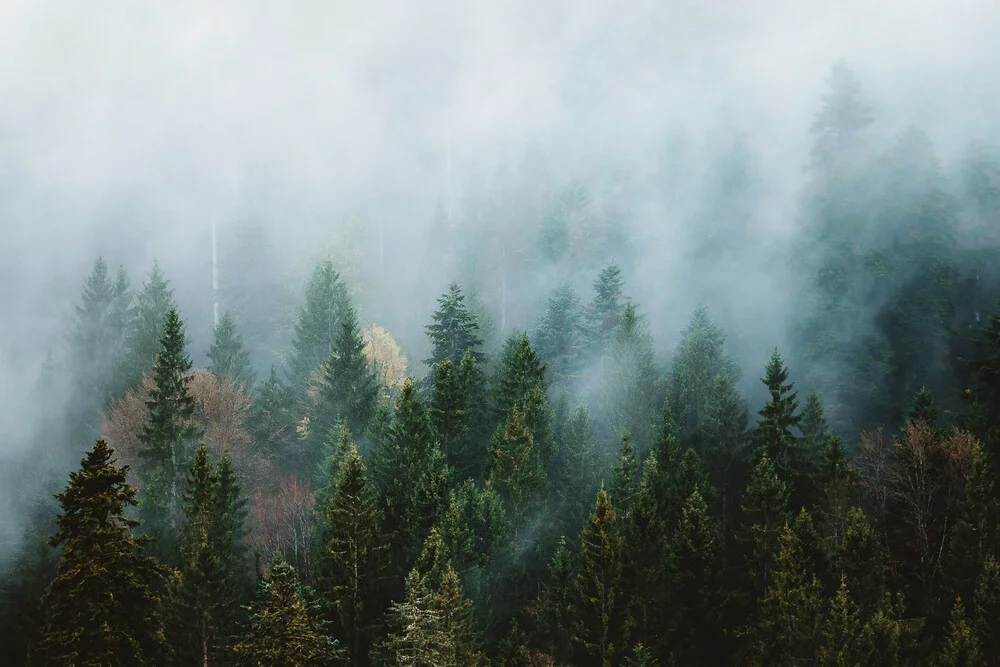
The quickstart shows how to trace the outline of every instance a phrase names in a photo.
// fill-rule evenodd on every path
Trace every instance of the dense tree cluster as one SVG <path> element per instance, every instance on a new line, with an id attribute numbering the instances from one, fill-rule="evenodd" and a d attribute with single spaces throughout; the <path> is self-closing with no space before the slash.
<path id="1" fill-rule="evenodd" d="M 1 582 L 0 659 L 4 664 L 105 665 L 825 665 L 1000 665 L 1000 492 L 993 477 L 1000 460 L 1000 316 L 968 318 L 990 295 L 969 291 L 958 225 L 966 201 L 981 221 L 1000 212 L 1000 198 L 981 177 L 990 156 L 979 148 L 967 160 L 962 198 L 952 193 L 926 135 L 909 128 L 886 148 L 869 135 L 874 115 L 853 72 L 838 63 L 815 119 L 796 268 L 804 275 L 795 329 L 786 349 L 761 349 L 749 398 L 725 328 L 705 302 L 690 314 L 668 364 L 658 355 L 647 311 L 627 295 L 628 266 L 601 257 L 614 240 L 622 203 L 575 180 L 539 197 L 530 178 L 507 175 L 467 204 L 505 222 L 480 232 L 491 253 L 469 248 L 458 271 L 501 286 L 499 301 L 484 302 L 457 282 L 449 284 L 425 328 L 429 352 L 421 377 L 407 376 L 407 356 L 386 329 L 367 322 L 334 263 L 322 260 L 307 283 L 286 351 L 263 366 L 248 344 L 271 334 L 256 328 L 244 339 L 243 322 L 261 317 L 246 297 L 215 326 L 206 369 L 195 369 L 170 284 L 157 265 L 139 291 L 99 259 L 84 284 L 62 369 L 78 399 L 60 427 L 40 430 L 83 459 L 50 504 L 38 499 Z M 737 141 L 733 162 L 712 171 L 731 200 L 701 204 L 701 215 L 721 217 L 693 250 L 708 266 L 737 254 L 751 214 L 748 147 Z M 541 261 L 562 276 L 533 322 L 522 330 L 510 326 L 521 270 Z M 590 294 L 578 292 L 581 273 L 592 283 Z M 998 259 L 978 248 L 977 262 Z"/>

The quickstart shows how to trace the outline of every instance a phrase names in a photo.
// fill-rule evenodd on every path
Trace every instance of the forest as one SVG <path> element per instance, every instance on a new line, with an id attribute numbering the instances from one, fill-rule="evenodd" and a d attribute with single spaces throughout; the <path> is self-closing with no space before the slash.
<path id="1" fill-rule="evenodd" d="M 417 330 L 396 331 L 372 321 L 380 291 L 364 288 L 375 261 L 345 237 L 334 254 L 306 258 L 301 285 L 269 272 L 267 240 L 248 224 L 237 248 L 223 258 L 222 310 L 205 351 L 194 346 L 170 276 L 155 262 L 142 277 L 96 256 L 67 317 L 62 348 L 52 350 L 34 385 L 17 389 L 42 410 L 23 452 L 0 473 L 19 521 L 0 569 L 0 663 L 12 665 L 623 665 L 964 665 L 1000 665 L 1000 264 L 1000 152 L 985 142 L 971 144 L 955 169 L 942 164 L 928 135 L 914 125 L 874 134 L 876 114 L 858 73 L 841 61 L 830 69 L 811 124 L 804 186 L 795 199 L 793 252 L 763 263 L 790 266 L 801 279 L 789 288 L 790 331 L 765 345 L 741 336 L 729 301 L 706 298 L 665 333 L 630 289 L 637 240 L 626 233 L 638 184 L 625 177 L 541 187 L 538 153 L 468 190 L 454 211 L 442 206 L 428 227 L 427 260 L 455 268 Z M 730 280 L 751 247 L 755 168 L 745 145 L 736 140 L 712 173 L 711 194 L 692 208 L 691 283 Z M 654 176 L 666 201 L 685 193 L 684 174 L 666 170 Z"/>

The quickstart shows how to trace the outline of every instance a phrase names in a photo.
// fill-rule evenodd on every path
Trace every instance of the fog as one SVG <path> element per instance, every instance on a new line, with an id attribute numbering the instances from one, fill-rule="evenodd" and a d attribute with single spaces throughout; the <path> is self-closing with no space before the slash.
<path id="1" fill-rule="evenodd" d="M 194 365 L 203 365 L 212 327 L 210 230 L 217 221 L 223 280 L 226 254 L 241 225 L 251 218 L 268 233 L 277 270 L 294 289 L 322 255 L 357 254 L 365 278 L 352 284 L 365 321 L 378 320 L 401 342 L 415 371 L 426 352 L 422 329 L 449 280 L 464 277 L 459 250 L 436 262 L 427 235 L 439 205 L 461 230 L 463 203 L 476 188 L 488 187 L 500 167 L 517 170 L 529 149 L 544 155 L 539 172 L 555 187 L 580 178 L 596 192 L 617 192 L 626 209 L 628 251 L 619 252 L 629 292 L 646 316 L 665 360 L 696 303 L 705 298 L 730 329 L 733 348 L 753 385 L 772 347 L 786 344 L 791 297 L 799 279 L 787 267 L 810 145 L 809 128 L 832 63 L 842 58 L 854 68 L 876 113 L 875 134 L 890 139 L 911 123 L 927 131 L 948 172 L 972 139 L 999 139 L 1000 49 L 996 36 L 1000 7 L 990 0 L 808 3 L 776 0 L 739 3 L 646 0 L 624 3 L 602 1 L 404 2 L 235 1 L 150 3 L 7 0 L 0 9 L 0 219 L 4 256 L 0 266 L 0 460 L 22 454 L 37 418 L 58 409 L 26 400 L 47 354 L 59 355 L 81 284 L 98 253 L 113 267 L 125 264 L 137 286 L 157 258 L 168 276 L 190 332 Z M 741 248 L 740 259 L 700 281 L 687 244 L 709 192 L 700 191 L 703 176 L 739 136 L 745 141 L 754 185 L 751 247 Z M 559 276 L 554 271 L 518 278 L 521 307 L 511 310 L 505 329 L 528 326 Z M 683 196 L 672 199 L 660 191 L 669 171 Z M 572 276 L 581 296 L 597 272 Z M 476 286 L 493 305 L 497 285 Z"/>

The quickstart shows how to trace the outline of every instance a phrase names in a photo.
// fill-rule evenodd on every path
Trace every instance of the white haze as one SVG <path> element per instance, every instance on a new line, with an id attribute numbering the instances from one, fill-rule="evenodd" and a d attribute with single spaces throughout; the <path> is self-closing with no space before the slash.
<path id="1" fill-rule="evenodd" d="M 208 228 L 213 215 L 225 226 L 252 208 L 266 221 L 295 277 L 300 279 L 336 237 L 337 222 L 353 214 L 384 230 L 387 260 L 378 266 L 382 286 L 379 303 L 363 304 L 402 340 L 412 360 L 421 358 L 421 328 L 452 273 L 450 266 L 428 262 L 420 245 L 439 199 L 456 206 L 475 166 L 490 172 L 502 160 L 516 164 L 528 144 L 543 148 L 554 181 L 598 173 L 610 162 L 651 174 L 671 135 L 684 136 L 692 157 L 683 168 L 697 179 L 705 147 L 742 131 L 755 151 L 761 202 L 753 263 L 729 267 L 722 281 L 741 331 L 741 358 L 754 378 L 773 344 L 782 344 L 790 315 L 786 298 L 795 282 L 780 262 L 795 224 L 808 147 L 808 129 L 831 64 L 842 57 L 857 71 L 879 116 L 876 131 L 890 136 L 912 122 L 927 130 L 946 165 L 974 138 L 996 138 L 1000 84 L 1000 4 L 990 0 L 850 2 L 611 0 L 365 2 L 232 0 L 166 2 L 7 0 L 0 5 L 0 303 L 0 458 L 23 449 L 36 415 L 52 414 L 59 407 L 23 404 L 46 354 L 59 351 L 81 282 L 100 252 L 112 266 L 125 264 L 137 284 L 158 257 L 173 285 L 191 331 L 194 360 L 202 364 L 211 321 Z M 683 256 L 684 215 L 641 201 L 631 202 L 643 244 L 637 261 L 627 267 L 628 289 L 646 313 L 665 357 L 697 300 Z"/>

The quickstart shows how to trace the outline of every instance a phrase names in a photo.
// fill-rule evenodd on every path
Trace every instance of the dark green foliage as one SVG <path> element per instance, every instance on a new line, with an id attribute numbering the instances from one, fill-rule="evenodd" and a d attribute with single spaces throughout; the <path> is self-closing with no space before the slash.
<path id="1" fill-rule="evenodd" d="M 533 511 L 544 490 L 546 478 L 540 455 L 537 449 L 534 436 L 516 403 L 505 424 L 497 429 L 490 446 L 490 483 L 498 492 L 513 519 L 516 526 L 520 526 L 526 516 Z"/>
<path id="2" fill-rule="evenodd" d="M 847 514 L 855 495 L 856 475 L 851 466 L 841 440 L 837 434 L 831 434 L 814 461 L 811 488 L 818 517 L 824 528 L 825 534 L 837 543 L 842 535 Z"/>
<path id="3" fill-rule="evenodd" d="M 539 355 L 547 364 L 554 384 L 566 383 L 575 377 L 584 347 L 582 323 L 582 308 L 570 283 L 562 282 L 549 298 L 546 310 L 541 317 L 534 336 Z"/>
<path id="4" fill-rule="evenodd" d="M 796 413 L 798 406 L 797 393 L 793 391 L 794 383 L 788 382 L 788 371 L 777 349 L 775 349 L 765 370 L 765 377 L 760 379 L 768 388 L 769 400 L 759 412 L 760 417 L 754 435 L 759 451 L 773 462 L 779 475 L 786 484 L 792 487 L 799 483 L 798 477 L 805 467 L 799 442 L 790 429 L 797 428 L 803 417 Z"/>
<path id="5" fill-rule="evenodd" d="M 249 425 L 256 449 L 268 458 L 272 457 L 280 461 L 284 460 L 284 455 L 295 440 L 295 424 L 294 401 L 290 388 L 283 383 L 272 366 L 267 380 L 258 386 L 255 399 L 249 421 Z"/>
<path id="6" fill-rule="evenodd" d="M 974 621 L 975 629 L 982 643 L 983 655 L 996 657 L 1000 648 L 1000 563 L 994 556 L 988 556 L 983 564 L 982 569 L 977 581 L 974 596 Z"/>
<path id="7" fill-rule="evenodd" d="M 766 595 L 770 587 L 771 561 L 778 548 L 778 537 L 788 515 L 788 488 L 765 453 L 752 470 L 746 493 L 746 503 L 743 507 L 749 537 L 752 544 L 750 552 L 751 573 L 757 584 L 757 589 L 760 594 Z"/>
<path id="8" fill-rule="evenodd" d="M 340 320 L 348 300 L 346 287 L 330 261 L 323 261 L 316 266 L 306 288 L 305 302 L 295 323 L 292 344 L 292 353 L 288 366 L 289 381 L 297 398 L 301 398 L 309 381 L 310 375 L 331 357 L 336 339 L 342 328 Z"/>
<path id="9" fill-rule="evenodd" d="M 51 581 L 59 574 L 59 555 L 49 544 L 50 531 L 33 530 L 25 529 L 20 536 L 21 543 L 17 550 L 8 556 L 0 590 L 0 660 L 6 664 L 34 664 L 41 640 L 45 619 L 45 595 Z"/>
<path id="10" fill-rule="evenodd" d="M 366 469 L 354 445 L 350 444 L 340 464 L 334 490 L 325 507 L 321 509 L 326 539 L 317 567 L 320 593 L 337 620 L 337 635 L 343 642 L 353 664 L 367 664 L 368 651 L 380 612 L 376 606 L 379 580 L 386 565 L 381 515 L 374 489 L 369 482 Z"/>
<path id="11" fill-rule="evenodd" d="M 805 405 L 800 414 L 801 419 L 798 425 L 801 432 L 801 449 L 807 461 L 812 461 L 821 451 L 828 441 L 830 433 L 821 397 L 816 391 L 811 391 L 807 396 Z"/>
<path id="12" fill-rule="evenodd" d="M 139 383 L 147 372 L 153 367 L 156 356 L 160 348 L 160 339 L 165 316 L 174 308 L 173 291 L 157 263 L 155 263 L 142 289 L 135 294 L 135 299 L 127 315 L 128 328 L 124 343 L 124 349 L 120 370 L 116 373 L 117 383 L 116 395 L 123 395 L 127 389 Z M 116 291 L 122 285 L 119 281 Z"/>
<path id="13" fill-rule="evenodd" d="M 43 664 L 60 665 L 103 664 L 108 665 L 161 665 L 166 648 L 158 611 L 163 569 L 155 560 L 143 554 L 144 539 L 131 534 L 139 524 L 125 517 L 127 509 L 136 504 L 136 490 L 126 483 L 128 467 L 116 467 L 112 450 L 104 440 L 98 440 L 81 461 L 80 470 L 70 473 L 70 481 L 64 492 L 57 495 L 61 510 L 52 545 L 62 547 L 59 570 L 46 595 L 46 619 L 40 652 Z"/>
<path id="14" fill-rule="evenodd" d="M 624 313 L 625 305 L 622 289 L 624 285 L 620 267 L 613 262 L 603 268 L 593 286 L 595 294 L 586 307 L 584 313 L 584 326 L 587 336 L 588 350 L 599 354 L 607 348 Z"/>
<path id="15" fill-rule="evenodd" d="M 255 379 L 250 363 L 250 356 L 248 351 L 244 348 L 243 339 L 236 329 L 236 323 L 231 313 L 226 312 L 213 330 L 213 341 L 208 354 L 211 363 L 207 369 L 220 378 L 229 378 L 238 384 L 248 389 L 254 385 Z"/>
<path id="16" fill-rule="evenodd" d="M 539 600 L 532 612 L 545 649 L 560 661 L 569 661 L 572 653 L 571 641 L 575 614 L 576 590 L 577 580 L 572 556 L 563 535 L 560 539 L 546 571 Z"/>
<path id="17" fill-rule="evenodd" d="M 619 590 L 622 574 L 621 550 L 615 512 L 610 498 L 602 486 L 598 493 L 591 516 L 581 535 L 581 547 L 577 572 L 577 585 L 576 620 L 572 639 L 578 648 L 578 657 L 574 664 L 609 666 L 615 663 L 620 647 L 618 643 L 623 603 Z"/>
<path id="18" fill-rule="evenodd" d="M 338 321 L 338 330 L 333 345 L 333 350 L 322 369 L 322 379 L 318 393 L 318 402 L 310 422 L 311 440 L 315 443 L 323 442 L 329 437 L 338 423 L 342 422 L 354 433 L 364 433 L 375 413 L 379 390 L 378 379 L 363 350 L 364 344 L 353 307 L 348 303 L 342 308 Z M 314 461 L 310 468 L 314 470 L 318 461 Z"/>
<path id="19" fill-rule="evenodd" d="M 439 519 L 443 511 L 452 474 L 426 411 L 418 398 L 412 381 L 407 379 L 396 403 L 393 419 L 375 453 L 373 480 L 384 501 L 385 531 L 391 538 L 391 559 L 393 572 L 402 578 L 412 565 L 430 529 Z"/>
<path id="20" fill-rule="evenodd" d="M 466 352 L 470 352 L 478 365 L 485 361 L 485 356 L 479 349 L 483 343 L 479 335 L 479 326 L 474 315 L 470 312 L 465 303 L 465 297 L 459 285 L 453 282 L 449 287 L 449 291 L 441 296 L 438 300 L 439 307 L 432 317 L 433 323 L 425 328 L 433 346 L 432 357 L 424 362 L 433 367 L 445 359 L 450 359 L 455 366 L 459 365 Z"/>
<path id="21" fill-rule="evenodd" d="M 604 423 L 614 433 L 620 433 L 623 428 L 632 427 L 637 431 L 636 443 L 639 451 L 644 452 L 649 448 L 648 434 L 663 397 L 661 390 L 659 373 L 654 364 L 652 337 L 645 323 L 640 319 L 631 303 L 627 303 L 622 318 L 614 331 L 610 344 L 609 352 L 604 361 L 603 386 Z"/>
<path id="22" fill-rule="evenodd" d="M 291 667 L 302 665 L 322 665 L 341 657 L 344 653 L 337 643 L 324 634 L 315 612 L 308 604 L 295 570 L 278 554 L 274 559 L 267 574 L 260 583 L 257 599 L 247 607 L 249 618 L 248 630 L 242 641 L 235 647 L 236 654 L 244 664 L 264 666 Z"/>
<path id="23" fill-rule="evenodd" d="M 175 310 L 171 307 L 164 317 L 159 351 L 152 372 L 153 386 L 146 401 L 147 417 L 139 438 L 141 443 L 139 476 L 142 483 L 143 499 L 140 510 L 147 528 L 159 539 L 156 551 L 160 558 L 171 553 L 176 536 L 181 509 L 181 490 L 194 450 L 194 441 L 197 431 L 192 420 L 196 401 L 189 391 L 191 363 L 186 353 L 183 326 Z"/>
<path id="24" fill-rule="evenodd" d="M 524 332 L 515 332 L 507 339 L 502 352 L 494 386 L 495 424 L 504 425 L 508 423 L 516 405 L 525 427 L 531 431 L 540 462 L 546 472 L 551 472 L 557 452 L 553 451 L 553 444 L 550 431 L 548 403 L 546 393 L 547 387 L 546 368 Z"/>
<path id="25" fill-rule="evenodd" d="M 988 664 L 984 657 L 980 647 L 980 641 L 974 625 L 966 617 L 965 608 L 960 598 L 957 598 L 953 607 L 945 641 L 937 661 L 943 667 L 978 667 Z"/>

